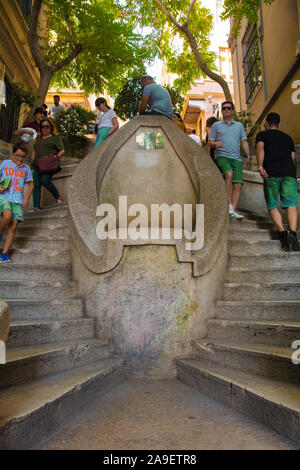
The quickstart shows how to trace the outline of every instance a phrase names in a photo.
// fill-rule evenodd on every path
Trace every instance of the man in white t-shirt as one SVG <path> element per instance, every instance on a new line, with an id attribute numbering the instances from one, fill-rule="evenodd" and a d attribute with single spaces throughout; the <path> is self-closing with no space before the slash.
<path id="1" fill-rule="evenodd" d="M 200 140 L 200 138 L 196 135 L 196 131 L 197 130 L 193 129 L 191 134 L 189 134 L 189 137 L 193 139 L 197 144 L 201 145 Z"/>
<path id="2" fill-rule="evenodd" d="M 60 104 L 60 96 L 58 95 L 56 95 L 52 98 L 54 98 L 54 105 L 50 106 L 50 114 L 51 118 L 55 119 L 57 115 L 57 113 L 62 111 L 63 109 L 64 111 L 64 106 L 61 102 Z"/>

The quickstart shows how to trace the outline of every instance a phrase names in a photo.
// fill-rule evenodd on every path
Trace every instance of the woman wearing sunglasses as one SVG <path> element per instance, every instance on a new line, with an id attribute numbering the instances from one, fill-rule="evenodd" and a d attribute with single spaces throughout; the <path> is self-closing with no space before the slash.
<path id="1" fill-rule="evenodd" d="M 32 156 L 34 163 L 37 158 L 42 158 L 46 156 L 53 155 L 60 159 L 64 153 L 63 145 L 59 136 L 53 135 L 54 131 L 54 125 L 47 119 L 43 119 L 40 123 L 40 129 L 41 135 L 37 140 L 34 146 L 34 150 Z M 53 173 L 40 173 L 38 166 L 34 164 L 33 178 L 34 182 L 33 201 L 34 211 L 40 211 L 41 189 L 42 185 L 52 194 L 58 204 L 62 204 L 62 200 L 57 189 L 51 180 Z"/>

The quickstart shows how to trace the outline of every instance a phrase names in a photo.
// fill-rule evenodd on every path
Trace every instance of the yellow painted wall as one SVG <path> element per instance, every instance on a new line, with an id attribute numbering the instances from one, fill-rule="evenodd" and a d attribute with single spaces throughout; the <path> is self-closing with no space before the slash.
<path id="1" fill-rule="evenodd" d="M 270 5 L 263 5 L 262 11 L 263 25 L 263 44 L 265 75 L 265 82 L 255 92 L 251 102 L 248 106 L 246 102 L 243 66 L 242 39 L 247 27 L 247 21 L 243 21 L 239 38 L 231 38 L 231 48 L 234 78 L 235 102 L 237 110 L 247 110 L 251 112 L 253 123 L 257 120 L 295 62 L 299 52 L 297 47 L 300 36 L 299 18 L 300 0 L 276 0 Z M 293 92 L 292 83 L 300 79 L 300 71 L 299 69 L 268 112 L 278 112 L 281 117 L 281 128 L 292 136 L 296 143 L 300 143 L 300 105 L 293 104 L 291 97 Z M 265 97 L 265 90 L 266 86 L 267 97 Z M 260 124 L 262 129 L 264 121 Z M 258 28 L 261 24 L 259 19 Z"/>
<path id="2" fill-rule="evenodd" d="M 16 0 L 1 0 L 0 5 L 0 79 L 3 79 L 5 73 L 11 80 L 18 82 L 22 82 L 25 86 L 33 89 L 33 93 L 37 91 L 39 79 L 39 72 L 31 55 L 28 43 L 28 27 L 18 6 Z"/>

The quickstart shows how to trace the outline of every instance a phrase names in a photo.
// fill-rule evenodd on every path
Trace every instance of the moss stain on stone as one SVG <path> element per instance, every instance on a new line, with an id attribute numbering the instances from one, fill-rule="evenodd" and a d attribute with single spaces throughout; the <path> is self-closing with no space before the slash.
<path id="1" fill-rule="evenodd" d="M 193 301 L 192 301 L 187 305 L 186 305 L 184 309 L 180 311 L 176 318 L 177 324 L 179 328 L 183 330 L 186 329 L 188 320 L 194 313 L 197 310 L 198 306 L 197 302 Z"/>

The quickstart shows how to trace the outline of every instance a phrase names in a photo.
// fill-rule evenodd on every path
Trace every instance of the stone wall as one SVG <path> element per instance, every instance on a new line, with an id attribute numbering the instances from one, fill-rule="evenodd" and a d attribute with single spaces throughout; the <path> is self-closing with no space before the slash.
<path id="1" fill-rule="evenodd" d="M 72 258 L 73 274 L 79 285 L 80 292 L 85 298 L 86 316 L 95 318 L 96 336 L 109 339 L 113 353 L 126 357 L 136 375 L 175 376 L 174 358 L 191 354 L 191 339 L 204 337 L 206 333 L 206 319 L 214 316 L 216 299 L 227 264 L 227 245 L 228 221 L 226 188 L 220 172 L 204 151 L 167 118 L 155 116 L 140 116 L 132 120 L 85 158 L 74 173 L 69 188 L 69 205 L 71 217 Z M 188 251 L 184 240 L 166 239 L 148 239 L 99 240 L 96 235 L 97 222 L 96 211 L 100 203 L 116 204 L 119 195 L 128 195 L 128 205 L 140 203 L 148 207 L 153 203 L 204 204 L 204 245 L 200 250 Z M 163 132 L 164 144 L 162 148 L 139 148 L 137 142 L 140 132 Z"/>
<path id="2" fill-rule="evenodd" d="M 6 342 L 8 337 L 9 331 L 9 310 L 8 306 L 4 301 L 0 299 L 0 341 L 2 341 Z"/>

